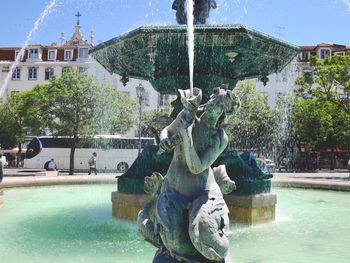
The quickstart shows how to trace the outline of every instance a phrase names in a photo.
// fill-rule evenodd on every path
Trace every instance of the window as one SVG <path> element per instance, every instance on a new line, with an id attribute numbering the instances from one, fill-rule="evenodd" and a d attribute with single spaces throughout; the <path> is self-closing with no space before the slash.
<path id="1" fill-rule="evenodd" d="M 148 92 L 146 90 L 143 95 L 143 102 L 145 106 L 150 106 L 150 97 Z"/>
<path id="2" fill-rule="evenodd" d="M 160 95 L 159 100 L 159 106 L 167 106 L 167 104 L 169 100 L 169 95 Z"/>
<path id="3" fill-rule="evenodd" d="M 46 68 L 45 71 L 45 80 L 47 80 L 51 79 L 51 78 L 54 74 L 54 69 L 50 67 L 48 68 Z"/>
<path id="4" fill-rule="evenodd" d="M 301 59 L 303 61 L 308 61 L 309 59 L 309 53 L 307 52 L 302 52 Z"/>
<path id="5" fill-rule="evenodd" d="M 324 59 L 329 56 L 330 56 L 330 50 L 328 49 L 321 49 L 320 54 L 320 59 Z"/>
<path id="6" fill-rule="evenodd" d="M 15 68 L 12 75 L 12 80 L 20 80 L 20 68 Z"/>
<path id="7" fill-rule="evenodd" d="M 303 71 L 303 75 L 307 83 L 312 84 L 313 82 L 313 73 L 312 69 L 308 68 L 304 68 Z"/>
<path id="8" fill-rule="evenodd" d="M 87 72 L 88 68 L 83 67 L 79 67 L 78 71 L 80 72 L 78 73 L 83 73 Z"/>
<path id="9" fill-rule="evenodd" d="M 9 66 L 6 66 L 2 68 L 2 72 L 9 72 Z"/>
<path id="10" fill-rule="evenodd" d="M 345 52 L 335 52 L 334 54 L 336 55 L 345 56 Z"/>
<path id="11" fill-rule="evenodd" d="M 79 58 L 88 58 L 88 48 L 80 48 L 79 51 Z"/>
<path id="12" fill-rule="evenodd" d="M 56 51 L 54 50 L 49 50 L 48 53 L 48 60 L 55 60 L 56 58 Z"/>
<path id="13" fill-rule="evenodd" d="M 18 55 L 20 52 L 21 51 L 15 51 L 15 61 L 17 59 Z M 22 57 L 21 58 L 22 60 Z"/>
<path id="14" fill-rule="evenodd" d="M 30 49 L 29 52 L 29 58 L 36 59 L 38 58 L 38 49 Z"/>
<path id="15" fill-rule="evenodd" d="M 71 67 L 63 67 L 62 70 L 62 76 L 68 71 L 72 69 Z"/>
<path id="16" fill-rule="evenodd" d="M 73 54 L 73 50 L 65 50 L 65 57 L 64 55 L 65 60 L 72 60 Z"/>
<path id="17" fill-rule="evenodd" d="M 28 80 L 36 80 L 37 78 L 37 68 L 33 67 L 30 67 L 28 70 Z"/>

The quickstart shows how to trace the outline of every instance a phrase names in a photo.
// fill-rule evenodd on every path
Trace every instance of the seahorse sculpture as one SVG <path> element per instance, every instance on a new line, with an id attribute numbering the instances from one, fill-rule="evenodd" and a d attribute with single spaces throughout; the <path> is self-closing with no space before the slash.
<path id="1" fill-rule="evenodd" d="M 223 198 L 223 193 L 230 193 L 235 187 L 234 182 L 230 180 L 223 165 L 212 169 L 211 166 L 226 147 L 228 143 L 228 138 L 222 126 L 226 116 L 233 113 L 240 105 L 238 98 L 229 90 L 225 88 L 216 88 L 209 101 L 205 104 L 198 107 L 201 97 L 201 89 L 194 89 L 194 97 L 190 97 L 189 90 L 180 92 L 184 109 L 171 124 L 162 131 L 160 149 L 165 152 L 174 149 L 173 159 L 165 177 L 158 173 L 153 173 L 151 177 L 145 177 L 145 191 L 152 194 L 150 200 L 139 213 L 138 222 L 140 231 L 147 240 L 159 248 L 153 262 L 157 263 L 164 262 L 230 262 L 228 253 L 229 241 L 227 236 L 229 227 L 228 209 Z M 150 206 L 155 203 L 154 219 L 150 218 Z"/>

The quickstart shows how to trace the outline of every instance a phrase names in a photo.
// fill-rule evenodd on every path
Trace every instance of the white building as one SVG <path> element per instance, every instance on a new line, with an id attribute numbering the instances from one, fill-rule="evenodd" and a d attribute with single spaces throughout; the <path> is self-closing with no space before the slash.
<path id="1" fill-rule="evenodd" d="M 94 39 L 93 30 L 91 30 L 90 43 L 83 38 L 80 28 L 79 18 L 80 14 L 77 14 L 78 18 L 75 31 L 69 41 L 65 42 L 64 32 L 61 33 L 61 42 L 59 46 L 55 43 L 48 45 L 30 45 L 26 47 L 25 52 L 12 74 L 7 86 L 4 97 L 0 99 L 2 102 L 12 92 L 19 92 L 29 90 L 38 84 L 47 84 L 53 75 L 60 77 L 66 68 L 73 68 L 81 72 L 87 72 L 92 75 L 95 75 L 98 80 L 105 81 L 112 86 L 116 87 L 120 91 L 129 95 L 132 99 L 136 98 L 136 87 L 141 83 L 145 89 L 144 110 L 147 111 L 161 108 L 167 105 L 166 101 L 171 98 L 166 95 L 161 95 L 153 89 L 152 85 L 147 81 L 131 79 L 124 88 L 120 80 L 122 78 L 115 74 L 111 75 L 100 65 L 89 57 L 88 53 L 93 44 Z M 22 47 L 0 47 L 0 86 L 3 84 L 6 77 L 10 72 L 11 67 Z"/>
<path id="2" fill-rule="evenodd" d="M 305 73 L 312 73 L 309 62 L 311 56 L 317 56 L 319 60 L 324 60 L 327 56 L 340 55 L 345 55 L 350 54 L 350 47 L 343 45 L 322 43 L 315 46 L 300 46 L 301 52 L 282 72 L 269 75 L 269 81 L 265 87 L 262 82 L 256 80 L 256 85 L 258 90 L 262 92 L 263 94 L 268 96 L 268 104 L 271 108 L 274 106 L 278 97 L 286 95 L 292 93 L 295 88 L 296 88 L 295 81 L 297 77 L 301 76 Z"/>

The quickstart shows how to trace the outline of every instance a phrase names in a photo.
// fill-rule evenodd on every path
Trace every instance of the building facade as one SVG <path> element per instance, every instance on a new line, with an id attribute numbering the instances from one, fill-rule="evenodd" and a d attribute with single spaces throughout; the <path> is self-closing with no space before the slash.
<path id="1" fill-rule="evenodd" d="M 310 66 L 310 60 L 311 56 L 317 56 L 319 60 L 324 60 L 327 56 L 342 55 L 346 55 L 350 54 L 350 47 L 345 45 L 333 44 L 322 43 L 315 46 L 300 46 L 301 51 L 297 57 L 285 68 L 282 72 L 269 75 L 269 81 L 265 87 L 262 82 L 261 82 L 256 79 L 255 82 L 258 90 L 268 97 L 268 104 L 271 108 L 275 105 L 277 98 L 281 96 L 285 96 L 292 93 L 295 88 L 296 88 L 295 83 L 296 78 L 303 75 L 305 73 L 312 73 L 312 70 Z"/>
<path id="2" fill-rule="evenodd" d="M 27 46 L 23 55 L 14 69 L 12 73 L 10 73 L 11 68 L 21 50 L 21 47 L 0 47 L 0 87 L 3 84 L 7 75 L 11 75 L 4 94 L 0 101 L 4 101 L 11 92 L 18 92 L 30 90 L 35 86 L 39 84 L 48 84 L 51 76 L 61 77 L 68 68 L 72 68 L 81 73 L 85 72 L 96 77 L 100 81 L 105 82 L 114 87 L 119 91 L 129 95 L 133 100 L 137 97 L 136 92 L 136 88 L 140 83 L 145 88 L 143 109 L 146 111 L 158 109 L 168 106 L 172 96 L 162 95 L 155 91 L 150 83 L 144 80 L 132 79 L 124 86 L 121 81 L 121 77 L 115 74 L 111 75 L 100 65 L 89 57 L 89 49 L 93 46 L 94 38 L 94 33 L 91 29 L 90 43 L 86 40 L 81 32 L 79 20 L 79 14 L 74 33 L 68 41 L 65 41 L 65 37 L 63 31 L 61 34 L 61 42 L 59 46 L 56 42 L 50 45 L 42 45 L 40 44 Z"/>

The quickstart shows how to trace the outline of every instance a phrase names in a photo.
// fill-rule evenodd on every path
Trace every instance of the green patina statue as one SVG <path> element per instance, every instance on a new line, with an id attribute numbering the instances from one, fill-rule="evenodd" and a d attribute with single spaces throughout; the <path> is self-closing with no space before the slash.
<path id="1" fill-rule="evenodd" d="M 215 9 L 217 8 L 217 4 L 215 0 L 195 0 L 193 1 L 194 5 L 194 10 L 193 14 L 194 18 L 194 24 L 206 24 L 206 22 L 209 17 L 210 11 L 212 8 Z M 176 10 L 176 19 L 179 24 L 187 24 L 187 16 L 185 8 L 186 0 L 174 0 L 172 7 L 172 9 Z"/>
<path id="2" fill-rule="evenodd" d="M 153 262 L 230 262 L 228 254 L 229 241 L 227 236 L 229 227 L 228 209 L 223 198 L 223 193 L 227 194 L 235 188 L 234 182 L 229 179 L 224 166 L 220 166 L 213 169 L 211 166 L 228 145 L 228 138 L 222 126 L 227 115 L 232 114 L 240 106 L 239 101 L 233 93 L 225 88 L 217 88 L 207 103 L 198 107 L 201 97 L 201 92 L 198 88 L 194 90 L 194 98 L 189 96 L 189 91 L 180 91 L 184 108 L 173 122 L 161 132 L 160 151 L 167 152 L 174 149 L 173 157 L 169 168 L 164 178 L 160 173 L 155 173 L 150 177 L 145 178 L 145 191 L 151 194 L 151 199 L 139 213 L 138 220 L 140 231 L 146 239 L 159 248 Z M 155 216 L 153 220 L 148 216 L 151 204 L 155 203 Z"/>

